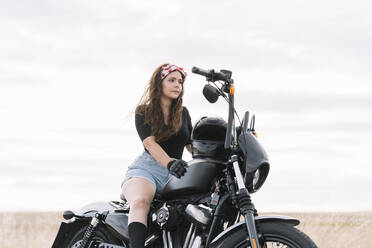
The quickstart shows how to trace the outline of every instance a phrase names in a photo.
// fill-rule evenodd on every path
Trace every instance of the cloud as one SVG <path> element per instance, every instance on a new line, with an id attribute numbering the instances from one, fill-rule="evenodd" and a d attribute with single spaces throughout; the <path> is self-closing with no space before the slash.
<path id="1" fill-rule="evenodd" d="M 65 129 L 56 130 L 57 132 L 66 133 L 88 134 L 101 135 L 117 135 L 124 136 L 133 135 L 133 130 L 129 129 L 124 129 L 106 128 L 69 128 Z"/>
<path id="2" fill-rule="evenodd" d="M 250 96 L 248 97 L 240 97 L 238 104 L 241 106 L 252 106 L 259 111 L 282 112 L 293 112 L 318 111 L 320 110 L 325 111 L 331 111 L 335 109 L 352 109 L 367 110 L 372 104 L 372 99 L 369 94 L 357 95 L 349 95 L 347 94 L 341 95 L 329 93 L 325 94 L 297 93 L 269 91 L 243 90 L 239 92 L 239 96 Z"/>
<path id="3" fill-rule="evenodd" d="M 265 133 L 260 139 L 267 143 L 277 164 L 290 167 L 289 158 L 297 165 L 307 158 L 309 164 L 341 157 L 344 161 L 336 160 L 337 166 L 343 168 L 357 161 L 369 161 L 364 154 L 370 148 L 369 135 L 372 125 L 368 109 L 372 104 L 371 72 L 372 38 L 372 4 L 368 1 L 302 1 L 213 1 L 209 0 L 180 2 L 170 1 L 85 0 L 77 1 L 36 0 L 37 1 L 3 1 L 0 10 L 0 28 L 2 35 L 0 42 L 0 109 L 3 120 L 0 136 L 3 153 L 0 161 L 13 176 L 24 167 L 35 168 L 35 172 L 55 171 L 79 167 L 83 171 L 92 165 L 99 171 L 103 164 L 116 168 L 128 163 L 121 156 L 131 157 L 143 148 L 136 134 L 133 121 L 121 118 L 138 99 L 154 68 L 165 60 L 189 69 L 195 65 L 205 68 L 231 69 L 237 86 L 236 105 L 239 113 L 248 110 L 257 114 L 257 124 Z M 190 73 L 184 103 L 189 108 L 194 124 L 199 115 L 217 115 L 226 117 L 227 109 L 222 100 L 213 105 L 207 104 L 201 95 L 204 79 Z M 332 166 L 320 162 L 327 169 Z M 327 186 L 322 182 L 318 188 Z M 336 185 L 342 189 L 342 182 Z M 127 129 L 119 128 L 126 125 Z"/>
<path id="4" fill-rule="evenodd" d="M 32 140 L 13 137 L 11 138 L 6 138 L 2 140 L 0 144 L 2 143 L 8 145 L 6 146 L 13 145 L 14 145 L 18 147 L 34 147 L 32 148 L 39 147 L 58 147 L 62 149 L 65 149 L 70 147 L 83 148 L 103 148 L 104 146 L 103 144 L 81 143 L 73 142 L 69 142 L 54 140 L 47 141 L 33 140 Z"/>
<path id="5" fill-rule="evenodd" d="M 5 3 L 2 13 L 8 27 L 5 42 L 9 46 L 16 40 L 17 45 L 4 54 L 8 57 L 20 62 L 38 63 L 53 69 L 62 71 L 77 68 L 81 70 L 108 70 L 113 67 L 124 67 L 132 64 L 152 66 L 166 60 L 177 61 L 190 66 L 196 63 L 213 66 L 220 65 L 249 70 L 260 68 L 266 70 L 279 69 L 307 71 L 320 70 L 330 70 L 334 72 L 341 69 L 357 72 L 371 78 L 365 69 L 370 67 L 371 43 L 370 19 L 367 8 L 371 5 L 364 1 L 354 3 L 342 2 L 336 6 L 330 3 L 295 3 L 291 1 L 252 3 L 237 1 L 216 5 L 206 1 L 195 6 L 196 2 L 175 4 L 169 1 L 153 4 L 142 2 L 136 3 L 132 1 L 92 1 L 68 2 L 52 1 L 20 2 L 15 3 Z"/>

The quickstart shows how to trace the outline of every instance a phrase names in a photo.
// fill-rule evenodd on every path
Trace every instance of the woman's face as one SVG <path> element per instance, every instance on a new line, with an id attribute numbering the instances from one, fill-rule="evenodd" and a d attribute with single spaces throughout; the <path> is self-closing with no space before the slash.
<path id="1" fill-rule="evenodd" d="M 167 98 L 172 99 L 177 99 L 181 93 L 183 88 L 183 79 L 181 73 L 178 71 L 174 71 L 170 73 L 163 79 L 162 84 L 162 95 Z"/>

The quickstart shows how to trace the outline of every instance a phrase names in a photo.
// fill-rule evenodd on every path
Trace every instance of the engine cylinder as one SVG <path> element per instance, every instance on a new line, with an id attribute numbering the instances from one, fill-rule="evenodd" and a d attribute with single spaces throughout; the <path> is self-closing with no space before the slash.
<path id="1" fill-rule="evenodd" d="M 186 217 L 190 222 L 194 223 L 199 226 L 204 226 L 208 224 L 212 216 L 211 212 L 204 208 L 192 204 L 188 204 L 185 211 L 186 213 Z"/>

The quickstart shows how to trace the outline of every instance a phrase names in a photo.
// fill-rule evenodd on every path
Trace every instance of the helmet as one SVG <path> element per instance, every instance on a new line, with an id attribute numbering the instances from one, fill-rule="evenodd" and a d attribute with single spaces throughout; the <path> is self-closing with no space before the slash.
<path id="1" fill-rule="evenodd" d="M 226 134 L 227 124 L 222 118 L 216 117 L 202 117 L 195 125 L 192 131 L 191 137 L 192 147 L 192 158 L 204 158 L 208 157 L 220 160 L 226 160 L 227 156 L 224 146 L 225 138 Z"/>

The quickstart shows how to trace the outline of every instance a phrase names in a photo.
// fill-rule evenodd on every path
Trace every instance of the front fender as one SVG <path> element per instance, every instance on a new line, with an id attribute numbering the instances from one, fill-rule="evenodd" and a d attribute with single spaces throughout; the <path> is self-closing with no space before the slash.
<path id="1" fill-rule="evenodd" d="M 257 216 L 255 217 L 255 221 L 256 225 L 262 223 L 283 223 L 294 226 L 297 226 L 300 222 L 299 220 L 292 217 L 287 216 L 275 215 L 266 215 L 262 216 Z M 212 248 L 216 247 L 227 237 L 238 230 L 245 227 L 245 223 L 246 222 L 242 221 L 231 226 L 222 232 L 216 237 L 213 240 L 208 247 Z"/>

